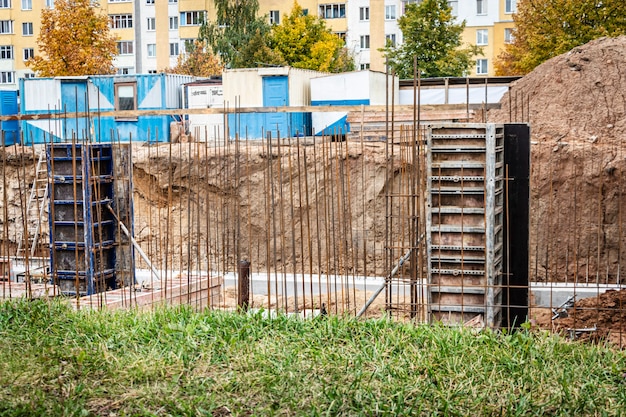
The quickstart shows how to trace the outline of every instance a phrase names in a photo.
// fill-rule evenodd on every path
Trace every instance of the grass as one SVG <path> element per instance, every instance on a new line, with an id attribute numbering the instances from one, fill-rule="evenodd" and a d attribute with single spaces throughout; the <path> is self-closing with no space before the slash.
<path id="1" fill-rule="evenodd" d="M 16 301 L 0 303 L 0 416 L 65 415 L 230 415 L 284 415 L 521 415 L 623 415 L 626 411 L 626 357 L 623 352 L 602 346 L 573 343 L 552 335 L 525 330 L 510 334 L 452 329 L 435 326 L 415 326 L 383 320 L 358 321 L 350 318 L 327 317 L 322 319 L 299 320 L 281 316 L 269 320 L 261 314 L 247 315 L 218 312 L 196 313 L 184 308 L 161 309 L 150 313 L 124 312 L 75 312 L 61 303 Z"/>

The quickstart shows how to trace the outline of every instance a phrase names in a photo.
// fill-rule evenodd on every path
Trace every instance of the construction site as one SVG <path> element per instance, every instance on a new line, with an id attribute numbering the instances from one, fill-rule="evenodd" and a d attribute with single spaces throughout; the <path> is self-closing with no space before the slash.
<path id="1" fill-rule="evenodd" d="M 60 112 L 39 122 L 77 126 L 63 142 L 42 135 L 1 147 L 0 297 L 62 297 L 77 309 L 154 308 L 161 305 L 187 304 L 198 309 L 255 310 L 309 317 L 324 314 L 390 318 L 407 321 L 508 329 L 524 322 L 579 338 L 602 339 L 622 348 L 626 343 L 624 208 L 626 93 L 620 70 L 626 66 L 626 37 L 600 39 L 544 63 L 533 72 L 511 84 L 499 103 L 421 105 L 422 80 L 413 80 L 414 105 L 359 106 L 304 108 L 309 111 L 346 111 L 350 132 L 298 135 L 265 126 L 262 138 L 247 138 L 246 114 L 273 110 L 268 107 L 253 109 L 237 103 L 213 112 L 238 123 L 235 134 L 201 135 L 197 125 L 182 140 L 161 142 L 149 130 L 125 143 L 116 134 L 89 131 L 98 114 Z"/>

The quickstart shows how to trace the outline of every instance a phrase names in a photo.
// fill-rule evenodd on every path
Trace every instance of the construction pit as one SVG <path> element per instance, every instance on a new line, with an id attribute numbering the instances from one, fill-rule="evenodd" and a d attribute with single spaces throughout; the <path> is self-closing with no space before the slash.
<path id="1" fill-rule="evenodd" d="M 379 294 L 363 315 L 369 317 L 387 315 L 398 319 L 486 325 L 488 307 L 523 310 L 532 324 L 580 337 L 597 337 L 624 346 L 623 296 L 624 246 L 624 173 L 626 166 L 623 139 L 626 135 L 626 101 L 618 67 L 625 63 L 625 37 L 595 41 L 547 62 L 514 84 L 496 109 L 454 119 L 483 125 L 528 124 L 531 130 L 526 282 L 490 281 L 472 283 L 473 272 L 462 282 L 456 310 L 433 314 L 436 301 L 432 276 L 433 262 L 424 236 L 434 231 L 426 219 L 434 220 L 427 191 L 443 185 L 444 177 L 459 177 L 457 195 L 467 196 L 481 186 L 470 182 L 481 176 L 469 171 L 447 176 L 428 172 L 428 127 L 452 120 L 402 120 L 389 113 L 391 137 L 375 140 L 352 137 L 343 142 L 324 138 L 287 138 L 252 141 L 238 140 L 219 143 L 133 143 L 131 148 L 132 216 L 121 222 L 132 229 L 132 236 L 150 264 L 134 252 L 134 284 L 118 288 L 122 305 L 132 307 L 135 297 L 148 294 L 159 303 L 182 302 L 204 308 L 236 309 L 239 305 L 309 315 L 320 313 L 358 315 L 374 294 Z M 18 252 L 24 229 L 37 231 L 38 222 L 23 222 L 43 145 L 6 147 L 2 154 L 3 188 L 2 258 L 11 260 Z M 472 251 L 481 245 L 468 243 L 454 257 L 464 268 L 448 268 L 450 278 L 466 278 L 466 271 L 478 271 Z M 465 242 L 480 224 L 479 207 L 460 207 L 460 242 Z M 528 294 L 526 303 L 514 304 L 485 294 L 512 291 Z M 205 279 L 207 283 L 196 296 L 191 289 L 183 296 L 172 289 L 176 281 L 188 284 Z M 106 291 L 81 296 L 80 291 L 67 297 L 80 307 L 79 298 L 88 297 L 100 308 L 111 293 Z M 250 262 L 250 285 L 245 294 L 237 278 L 240 260 Z M 40 243 L 31 258 L 51 256 L 43 217 Z M 510 215 L 514 207 L 503 203 L 501 214 L 503 231 L 520 222 Z M 501 193 L 507 198 L 512 181 L 505 167 Z M 512 251 L 511 231 L 500 241 L 503 254 Z M 20 283 L 7 279 L 1 284 L 3 295 Z M 499 270 L 510 271 L 516 258 L 506 258 Z M 120 245 L 133 246 L 115 224 Z"/>

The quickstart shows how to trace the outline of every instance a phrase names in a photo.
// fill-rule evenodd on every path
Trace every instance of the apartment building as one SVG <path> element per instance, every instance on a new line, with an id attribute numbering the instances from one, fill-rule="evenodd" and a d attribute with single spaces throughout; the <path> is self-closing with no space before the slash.
<path id="1" fill-rule="evenodd" d="M 400 45 L 403 41 L 402 34 L 397 21 L 405 12 L 407 5 L 421 2 L 423 0 L 353 0 L 349 1 L 317 0 L 318 1 L 304 0 L 298 2 L 308 14 L 314 9 L 324 19 L 331 30 L 346 40 L 346 45 L 355 58 L 357 69 L 371 69 L 377 71 L 385 71 L 385 59 L 381 50 L 387 45 Z M 516 10 L 516 0 L 448 0 L 454 16 L 460 21 L 466 21 L 466 28 L 462 35 L 462 42 L 482 46 L 483 54 L 478 56 L 468 75 L 487 76 L 494 76 L 493 63 L 507 42 L 511 42 L 513 23 L 512 15 Z M 260 13 L 267 15 L 271 23 L 280 23 L 280 17 L 291 11 L 292 3 L 275 0 L 260 0 Z"/>
<path id="2" fill-rule="evenodd" d="M 494 62 L 504 48 L 505 44 L 511 42 L 512 38 L 513 20 L 513 13 L 515 13 L 517 0 L 476 0 L 464 1 L 457 1 L 458 18 L 466 20 L 466 28 L 462 36 L 463 42 L 478 45 L 484 50 L 482 56 L 476 57 L 476 65 L 469 75 L 484 76 L 494 76 Z"/>
<path id="3" fill-rule="evenodd" d="M 215 14 L 214 0 L 100 0 L 98 4 L 101 12 L 109 15 L 112 32 L 118 37 L 118 55 L 113 62 L 119 74 L 155 73 L 175 65 L 179 55 L 185 52 L 185 44 L 196 39 L 202 20 L 207 16 L 210 20 Z M 381 49 L 387 44 L 397 45 L 402 43 L 402 34 L 397 23 L 408 5 L 423 0 L 305 0 L 300 0 L 299 4 L 306 13 L 315 14 L 324 19 L 331 30 L 346 41 L 346 45 L 355 57 L 357 68 L 384 71 L 385 63 Z M 0 89 L 16 90 L 19 78 L 34 77 L 33 72 L 25 66 L 26 60 L 38 53 L 36 40 L 40 30 L 40 18 L 42 9 L 54 6 L 54 0 L 0 0 Z M 467 22 L 462 41 L 482 46 L 484 53 L 478 57 L 470 75 L 493 75 L 493 63 L 506 42 L 510 42 L 513 25 L 512 16 L 516 6 L 516 0 L 448 0 L 456 17 Z M 279 24 L 292 9 L 293 2 L 281 0 L 259 0 L 260 14 L 267 17 L 270 23 Z"/>

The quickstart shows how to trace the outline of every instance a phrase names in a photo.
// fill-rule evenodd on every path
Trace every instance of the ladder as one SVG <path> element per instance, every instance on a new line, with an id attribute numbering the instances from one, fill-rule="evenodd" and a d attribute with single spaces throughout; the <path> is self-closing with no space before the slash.
<path id="1" fill-rule="evenodd" d="M 34 225 L 34 232 L 29 232 L 27 238 L 24 235 L 26 231 L 22 230 L 21 235 L 18 236 L 18 240 L 17 258 L 25 258 L 27 249 L 31 248 L 28 255 L 31 260 L 35 255 L 39 239 L 39 237 L 47 232 L 48 224 L 45 214 L 49 190 L 48 181 L 46 153 L 45 148 L 41 148 L 36 168 L 35 177 L 32 184 L 27 204 L 26 215 L 26 221 L 29 226 Z"/>

